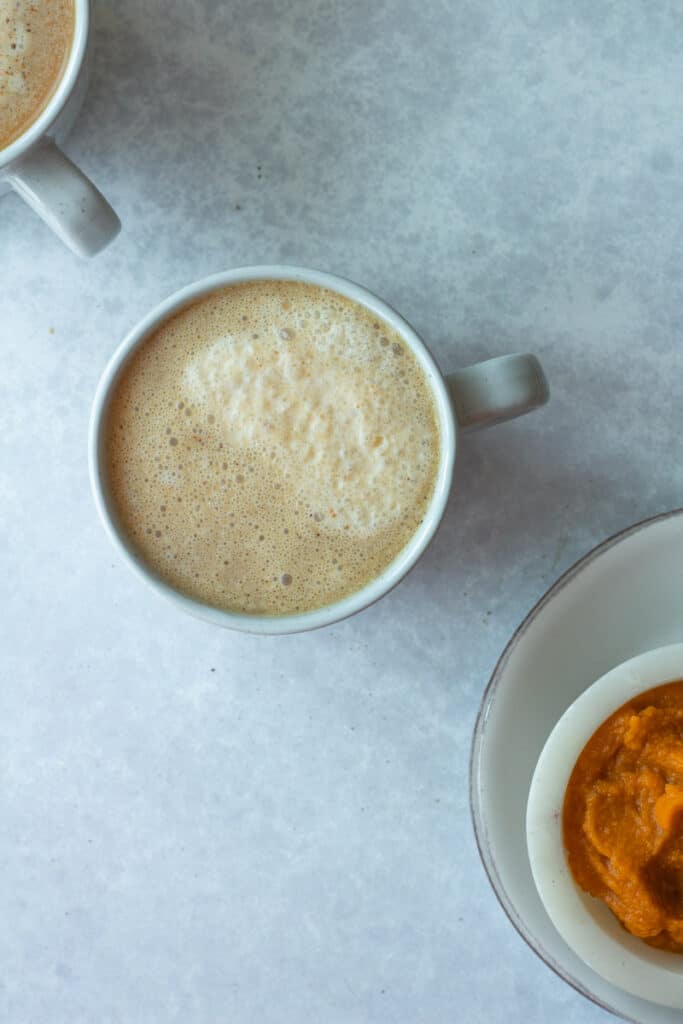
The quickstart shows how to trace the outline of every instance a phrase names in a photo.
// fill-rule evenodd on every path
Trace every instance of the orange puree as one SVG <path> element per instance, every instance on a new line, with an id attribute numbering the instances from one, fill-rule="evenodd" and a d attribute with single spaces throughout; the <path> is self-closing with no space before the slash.
<path id="1" fill-rule="evenodd" d="M 629 932 L 660 948 L 683 954 L 683 680 L 648 690 L 620 708 L 605 721 L 586 744 L 574 768 L 566 791 L 563 813 L 564 842 L 573 879 L 583 890 L 604 901 Z"/>

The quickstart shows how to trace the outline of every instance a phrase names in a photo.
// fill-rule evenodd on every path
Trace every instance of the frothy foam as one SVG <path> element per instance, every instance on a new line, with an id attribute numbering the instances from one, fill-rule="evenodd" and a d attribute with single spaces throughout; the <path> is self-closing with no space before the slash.
<path id="1" fill-rule="evenodd" d="M 64 71 L 72 44 L 74 28 L 74 0 L 0 0 L 0 150 L 12 142 L 27 129 L 44 109 Z"/>
<path id="2" fill-rule="evenodd" d="M 148 338 L 128 363 L 112 396 L 106 437 L 110 492 L 123 528 L 152 569 L 178 589 L 212 605 L 248 613 L 279 614 L 310 610 L 351 594 L 380 573 L 403 548 L 421 522 L 434 490 L 441 444 L 434 401 L 423 371 L 400 336 L 362 307 L 328 290 L 293 282 L 257 281 L 228 287 L 184 309 Z"/>

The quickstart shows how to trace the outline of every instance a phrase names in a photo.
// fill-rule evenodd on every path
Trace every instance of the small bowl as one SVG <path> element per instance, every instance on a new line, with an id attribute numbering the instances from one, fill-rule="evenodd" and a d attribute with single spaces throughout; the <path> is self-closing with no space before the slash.
<path id="1" fill-rule="evenodd" d="M 580 753 L 599 726 L 615 711 L 632 698 L 654 687 L 683 679 L 683 644 L 675 644 L 644 653 L 621 664 L 596 681 L 574 701 L 560 718 L 546 742 L 536 765 L 528 796 L 526 826 L 528 856 L 535 884 L 546 911 L 560 935 L 579 957 L 606 980 L 631 994 L 664 1006 L 683 1010 L 683 956 L 654 948 L 627 932 L 603 902 L 583 892 L 574 881 L 567 862 L 562 835 L 562 814 L 566 787 Z"/>

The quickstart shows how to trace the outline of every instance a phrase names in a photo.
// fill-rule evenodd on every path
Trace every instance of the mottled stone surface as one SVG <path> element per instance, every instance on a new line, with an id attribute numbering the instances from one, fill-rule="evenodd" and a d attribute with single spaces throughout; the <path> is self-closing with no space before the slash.
<path id="1" fill-rule="evenodd" d="M 497 656 L 517 623 L 559 572 L 606 535 L 637 519 L 682 504 L 681 405 L 683 282 L 680 9 L 674 2 L 524 0 L 396 2 L 125 0 L 98 5 L 92 88 L 68 148 L 116 206 L 125 228 L 113 247 L 90 263 L 78 262 L 15 196 L 0 200 L 0 337 L 3 353 L 0 476 L 4 610 L 0 620 L 0 1018 L 4 1024 L 299 1024 L 399 1024 L 596 1022 L 608 1019 L 550 973 L 513 932 L 488 886 L 475 849 L 466 797 L 469 743 L 480 696 Z M 183 283 L 232 265 L 279 261 L 318 266 L 361 280 L 400 309 L 424 336 L 445 370 L 509 350 L 531 349 L 542 358 L 554 389 L 552 404 L 541 414 L 462 440 L 456 485 L 443 528 L 418 568 L 395 592 L 359 617 L 317 634 L 273 640 L 228 634 L 185 617 L 141 586 L 115 555 L 96 519 L 87 481 L 86 428 L 97 377 L 118 340 L 155 303 Z"/>

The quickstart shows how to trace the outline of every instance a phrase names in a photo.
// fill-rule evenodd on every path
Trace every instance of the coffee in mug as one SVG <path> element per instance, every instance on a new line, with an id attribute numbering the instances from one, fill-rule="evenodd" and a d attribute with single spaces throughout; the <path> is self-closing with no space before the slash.
<path id="1" fill-rule="evenodd" d="M 4 148 L 23 134 L 38 117 L 47 105 L 64 73 L 73 42 L 75 23 L 74 0 L 0 0 L 0 149 Z"/>
<path id="2" fill-rule="evenodd" d="M 158 577 L 189 597 L 224 610 L 257 615 L 297 614 L 339 601 L 377 577 L 402 550 L 421 523 L 432 498 L 439 465 L 440 436 L 433 392 L 417 360 L 400 335 L 364 306 L 316 284 L 282 280 L 255 280 L 231 285 L 199 299 L 162 324 L 133 352 L 112 393 L 106 425 L 104 454 L 112 509 L 136 553 Z"/>

